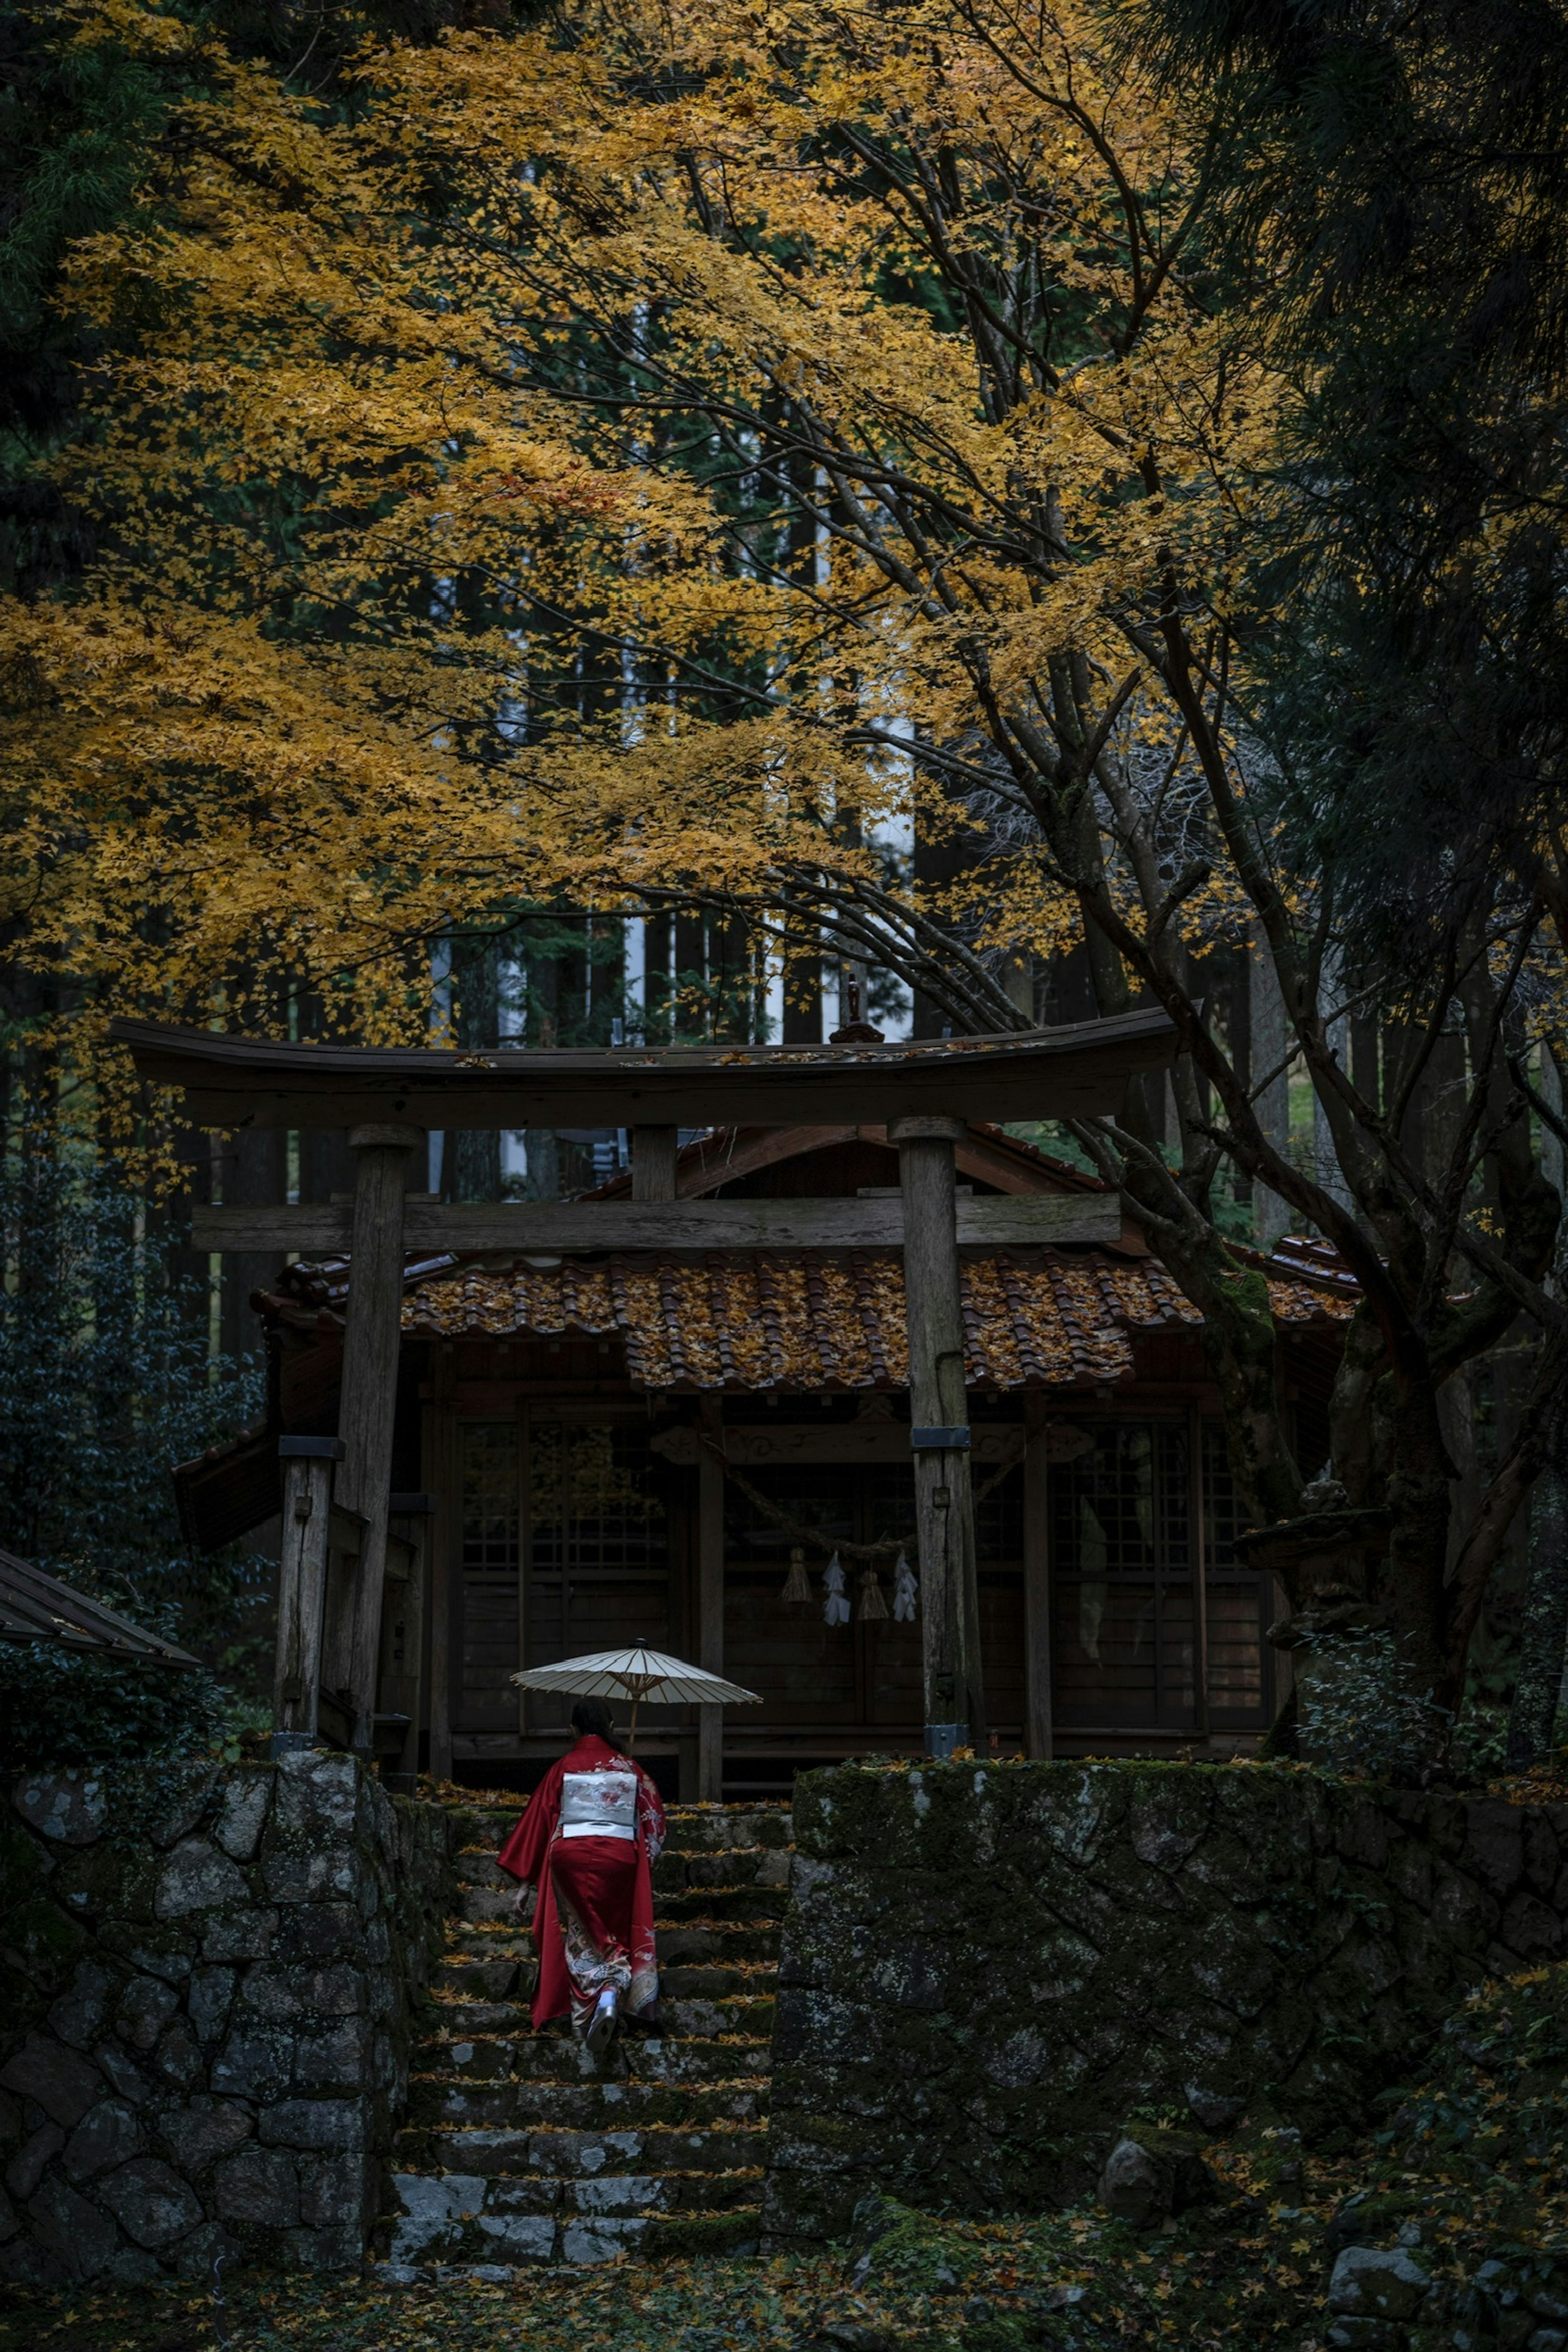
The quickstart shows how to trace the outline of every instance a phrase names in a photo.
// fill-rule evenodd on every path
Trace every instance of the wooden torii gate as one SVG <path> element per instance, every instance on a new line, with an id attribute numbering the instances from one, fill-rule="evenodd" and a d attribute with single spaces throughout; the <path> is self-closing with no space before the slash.
<path id="1" fill-rule="evenodd" d="M 283 1440 L 286 1466 L 278 1650 L 278 1750 L 314 1741 L 320 1688 L 351 1694 L 355 1750 L 373 1752 L 405 1250 L 552 1252 L 897 1246 L 903 1250 L 921 1606 L 926 1748 L 939 1757 L 981 1736 L 984 1721 L 958 1252 L 960 1244 L 1114 1240 L 1121 1218 L 1114 1198 L 956 1200 L 954 1148 L 968 1119 L 1037 1120 L 1119 1113 L 1131 1076 L 1169 1064 L 1176 1048 L 1173 1024 L 1156 1008 L 1082 1024 L 934 1043 L 521 1050 L 481 1054 L 272 1043 L 136 1021 L 111 1024 L 144 1082 L 180 1089 L 190 1121 L 205 1129 L 346 1129 L 357 1167 L 352 1204 L 198 1211 L 193 1239 L 198 1251 L 347 1252 L 352 1259 L 338 1437 Z M 633 1185 L 630 1202 L 439 1204 L 405 1201 L 405 1163 L 432 1130 L 604 1126 L 630 1129 Z M 883 1123 L 900 1157 L 897 1201 L 676 1201 L 678 1129 L 845 1123 Z M 335 1606 L 326 1610 L 329 1525 L 346 1518 L 358 1549 Z M 705 1581 L 698 1663 L 722 1670 L 721 1580 Z M 721 1710 L 700 1710 L 699 1782 L 704 1796 L 720 1790 Z"/>

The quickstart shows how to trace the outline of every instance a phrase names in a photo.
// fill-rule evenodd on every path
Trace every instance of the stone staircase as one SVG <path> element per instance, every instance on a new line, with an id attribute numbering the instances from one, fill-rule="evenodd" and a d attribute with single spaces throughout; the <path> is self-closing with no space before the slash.
<path id="1" fill-rule="evenodd" d="M 653 1869 L 661 1985 L 661 2031 L 655 2036 L 624 2031 L 597 2067 L 561 2026 L 533 2033 L 528 2011 L 537 1965 L 511 1906 L 515 1886 L 493 1860 L 517 1811 L 465 1811 L 457 1865 L 464 1888 L 412 2061 L 408 2122 L 398 2137 L 382 2242 L 397 2268 L 600 2263 L 627 2250 L 653 2255 L 747 2246 L 757 2238 L 780 1922 L 788 1895 L 791 1823 L 784 1807 L 713 1805 L 669 1810 L 667 1846 Z"/>

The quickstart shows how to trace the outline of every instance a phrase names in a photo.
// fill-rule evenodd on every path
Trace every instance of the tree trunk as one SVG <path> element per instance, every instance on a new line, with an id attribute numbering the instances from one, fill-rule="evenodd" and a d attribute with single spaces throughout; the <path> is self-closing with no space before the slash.
<path id="1" fill-rule="evenodd" d="M 500 949 L 494 940 L 466 943 L 453 954 L 452 972 L 457 1005 L 457 1039 L 465 1050 L 489 1052 L 500 1043 Z M 458 1202 L 489 1202 L 501 1195 L 501 1138 L 498 1130 L 463 1129 L 448 1136 L 446 1148 L 452 1167 L 451 1195 Z"/>
<path id="2" fill-rule="evenodd" d="M 1508 1729 L 1506 1759 L 1510 1770 L 1526 1770 L 1544 1758 L 1552 1747 L 1568 1633 L 1568 1504 L 1561 1474 L 1549 1468 L 1540 1475 L 1531 1500 L 1529 1548 L 1529 1575 L 1521 1630 L 1520 1663 Z"/>

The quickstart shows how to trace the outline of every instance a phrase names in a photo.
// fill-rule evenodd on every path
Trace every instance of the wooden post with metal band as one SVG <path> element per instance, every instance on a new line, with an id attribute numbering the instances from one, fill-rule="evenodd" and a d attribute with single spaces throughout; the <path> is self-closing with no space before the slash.
<path id="1" fill-rule="evenodd" d="M 343 1694 L 353 1718 L 352 1745 L 367 1761 L 373 1755 L 403 1295 L 405 1178 L 407 1155 L 426 1141 L 424 1129 L 401 1124 L 374 1123 L 351 1128 L 348 1140 L 357 1160 L 339 1426 L 344 1454 L 336 1483 L 337 1501 L 363 1520 L 350 1604 L 336 1616 L 334 1633 L 338 1654 L 324 1660 L 323 1684 Z"/>
<path id="2" fill-rule="evenodd" d="M 343 1446 L 336 1437 L 283 1436 L 278 1445 L 284 1474 L 271 1753 L 272 1758 L 316 1746 L 333 1464 L 342 1458 Z"/>
<path id="3" fill-rule="evenodd" d="M 704 1671 L 721 1677 L 724 1665 L 724 1469 L 714 1448 L 723 1444 L 722 1406 L 719 1398 L 703 1398 L 700 1412 L 705 1438 L 698 1465 L 699 1497 L 697 1607 L 698 1663 Z M 723 1764 L 723 1708 L 718 1704 L 699 1706 L 698 1796 L 700 1802 L 720 1802 L 722 1799 Z"/>
<path id="4" fill-rule="evenodd" d="M 923 1113 L 889 1120 L 887 1136 L 899 1149 L 913 1461 L 923 1639 L 925 1744 L 928 1754 L 940 1758 L 984 1738 L 984 1715 L 979 1627 L 977 1570 L 956 1220 L 955 1148 L 965 1124 L 956 1118 Z"/>

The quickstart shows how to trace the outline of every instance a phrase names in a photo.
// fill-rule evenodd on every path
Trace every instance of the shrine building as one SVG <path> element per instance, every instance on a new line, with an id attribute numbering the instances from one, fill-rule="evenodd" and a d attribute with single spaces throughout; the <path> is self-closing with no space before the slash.
<path id="1" fill-rule="evenodd" d="M 902 1256 L 863 1235 L 900 1191 L 900 1157 L 885 1122 L 716 1128 L 679 1150 L 664 1196 L 680 1203 L 766 1203 L 764 1246 L 405 1249 L 375 1736 L 385 1770 L 522 1787 L 560 1752 L 566 1703 L 515 1689 L 518 1667 L 640 1642 L 703 1662 L 761 1695 L 762 1706 L 725 1709 L 716 1756 L 702 1765 L 696 1709 L 646 1709 L 637 1748 L 672 1794 L 784 1795 L 796 1769 L 868 1753 L 922 1751 L 921 1626 L 899 1572 L 919 1564 Z M 1289 1664 L 1266 1638 L 1282 1607 L 1275 1582 L 1233 1550 L 1237 1514 L 1199 1316 L 1101 1185 L 982 1119 L 967 1118 L 953 1142 L 953 1171 L 984 1710 L 981 1748 L 1038 1755 L 1224 1753 L 1255 1745 L 1274 1716 Z M 304 1250 L 252 1298 L 267 1337 L 267 1423 L 176 1474 L 185 1532 L 205 1548 L 245 1535 L 279 1512 L 284 1448 L 338 1432 L 351 1266 L 346 1254 Z M 1266 1266 L 1298 1456 L 1309 1475 L 1326 1456 L 1327 1402 L 1355 1294 L 1325 1253 L 1295 1244 Z M 578 1204 L 585 1228 L 635 1197 L 629 1172 Z"/>

